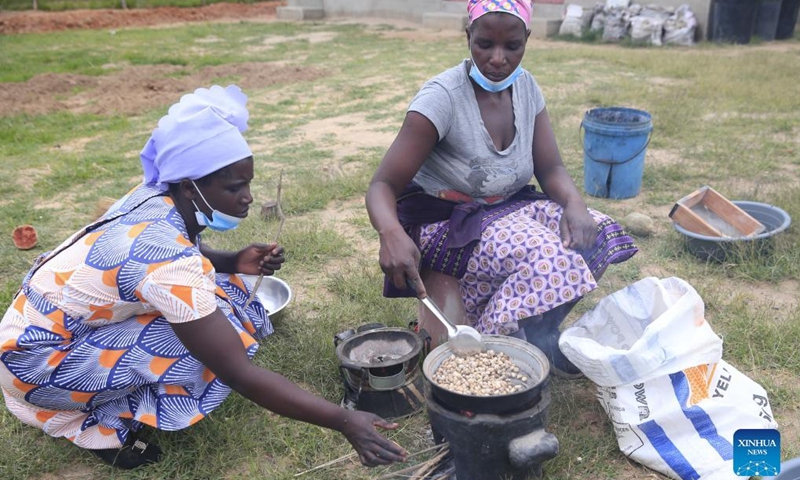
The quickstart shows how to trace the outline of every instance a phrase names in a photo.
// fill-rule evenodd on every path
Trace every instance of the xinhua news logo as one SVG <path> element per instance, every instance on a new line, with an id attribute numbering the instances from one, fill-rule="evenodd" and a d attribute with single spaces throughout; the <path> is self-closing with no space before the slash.
<path id="1" fill-rule="evenodd" d="M 780 473 L 780 433 L 774 429 L 741 429 L 734 432 L 733 470 L 737 476 L 774 476 Z"/>

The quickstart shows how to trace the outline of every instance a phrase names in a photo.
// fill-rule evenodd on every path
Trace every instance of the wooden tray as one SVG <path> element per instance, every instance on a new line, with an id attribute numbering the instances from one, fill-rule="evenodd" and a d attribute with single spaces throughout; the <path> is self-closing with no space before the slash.
<path id="1" fill-rule="evenodd" d="M 704 186 L 679 200 L 673 207 L 669 215 L 671 219 L 685 229 L 698 234 L 715 237 L 729 237 L 733 238 L 746 237 L 757 235 L 765 230 L 765 226 L 709 186 Z"/>

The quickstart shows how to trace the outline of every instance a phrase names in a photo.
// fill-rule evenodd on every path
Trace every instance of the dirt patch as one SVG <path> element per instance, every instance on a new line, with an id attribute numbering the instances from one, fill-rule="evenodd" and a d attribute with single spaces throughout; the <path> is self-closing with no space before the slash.
<path id="1" fill-rule="evenodd" d="M 115 73 L 98 77 L 73 74 L 46 74 L 38 75 L 25 82 L 5 83 L 0 93 L 0 111 L 12 113 L 43 114 L 65 111 L 103 115 L 118 114 L 137 114 L 175 101 L 183 94 L 193 89 L 198 85 L 206 85 L 213 79 L 223 77 L 238 77 L 236 83 L 245 90 L 279 84 L 290 84 L 314 79 L 324 75 L 324 70 L 274 63 L 250 62 L 207 67 L 193 73 L 181 75 L 175 73 L 186 72 L 185 67 L 162 65 L 145 65 L 123 68 Z"/>
<path id="2" fill-rule="evenodd" d="M 285 5 L 286 1 L 269 1 L 256 3 L 218 3 L 195 8 L 160 7 L 156 8 L 119 10 L 111 9 L 74 10 L 59 12 L 29 11 L 0 12 L 0 34 L 5 35 L 25 33 L 37 33 L 78 29 L 113 29 L 174 23 L 246 19 L 250 21 L 274 18 L 277 7 Z"/>
<path id="3" fill-rule="evenodd" d="M 299 129 L 301 137 L 307 141 L 324 144 L 329 143 L 334 152 L 334 156 L 338 159 L 355 154 L 365 148 L 374 147 L 384 148 L 393 141 L 396 133 L 379 130 L 385 126 L 391 126 L 391 123 L 368 121 L 363 114 L 351 114 L 312 121 Z"/>
<path id="4" fill-rule="evenodd" d="M 23 82 L 4 83 L 0 95 L 0 112 L 42 114 L 65 111 L 103 115 L 119 114 L 128 115 L 141 113 L 149 109 L 172 103 L 181 95 L 199 85 L 205 85 L 217 77 L 238 77 L 235 82 L 244 89 L 261 88 L 275 84 L 290 84 L 317 78 L 325 73 L 319 69 L 288 66 L 284 64 L 251 62 L 203 68 L 198 71 L 188 71 L 185 67 L 166 65 L 145 65 L 139 66 L 109 65 L 105 68 L 118 70 L 102 77 L 72 74 L 42 74 Z M 285 0 L 254 3 L 219 3 L 196 8 L 177 8 L 72 10 L 61 12 L 26 11 L 16 12 L 0 12 L 0 35 L 49 32 L 72 29 L 113 29 L 193 22 L 229 20 L 274 21 L 277 7 L 286 4 Z M 200 41 L 209 42 L 214 40 L 207 38 Z M 275 38 L 275 43 L 285 39 Z"/>
<path id="5" fill-rule="evenodd" d="M 331 228 L 338 234 L 347 239 L 349 245 L 353 246 L 353 250 L 360 252 L 358 256 L 378 259 L 379 243 L 371 240 L 367 240 L 354 229 L 352 222 L 362 217 L 366 207 L 363 196 L 352 200 L 332 202 L 327 208 L 319 213 L 318 220 L 324 224 L 327 228 Z"/>
<path id="6" fill-rule="evenodd" d="M 746 290 L 745 294 L 749 300 L 759 305 L 765 306 L 775 310 L 779 319 L 784 317 L 776 312 L 781 312 L 783 315 L 797 308 L 800 303 L 798 292 L 800 292 L 800 284 L 795 280 L 786 280 L 775 284 L 759 283 L 750 285 Z M 742 286 L 731 280 L 725 287 L 731 289 L 728 291 L 735 291 Z"/>
<path id="7" fill-rule="evenodd" d="M 33 480 L 91 480 L 102 477 L 95 474 L 95 472 L 90 468 L 86 466 L 78 464 L 72 464 L 67 468 L 55 473 L 47 473 Z"/>

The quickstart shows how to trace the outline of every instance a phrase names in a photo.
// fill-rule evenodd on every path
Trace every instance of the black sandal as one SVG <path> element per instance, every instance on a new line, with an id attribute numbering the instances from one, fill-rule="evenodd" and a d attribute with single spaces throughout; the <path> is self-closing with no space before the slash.
<path id="1" fill-rule="evenodd" d="M 93 449 L 89 451 L 109 465 L 122 469 L 128 470 L 159 462 L 161 454 L 161 449 L 156 445 L 137 438 L 134 434 L 130 434 L 123 447 L 115 449 Z"/>

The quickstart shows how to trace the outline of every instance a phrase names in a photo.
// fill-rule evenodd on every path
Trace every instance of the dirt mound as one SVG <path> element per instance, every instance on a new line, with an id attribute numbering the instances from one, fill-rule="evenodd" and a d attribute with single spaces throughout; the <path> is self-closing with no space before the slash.
<path id="1" fill-rule="evenodd" d="M 285 5 L 286 1 L 269 1 L 256 3 L 218 3 L 195 8 L 159 7 L 160 8 L 116 10 L 110 9 L 74 10 L 59 12 L 29 11 L 13 12 L 0 12 L 0 34 L 38 33 L 74 29 L 109 29 L 146 26 L 162 24 L 227 19 L 251 19 L 269 17 L 274 18 L 277 7 Z"/>

